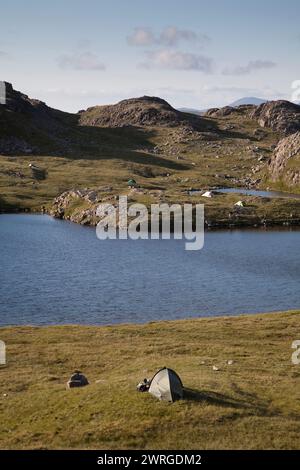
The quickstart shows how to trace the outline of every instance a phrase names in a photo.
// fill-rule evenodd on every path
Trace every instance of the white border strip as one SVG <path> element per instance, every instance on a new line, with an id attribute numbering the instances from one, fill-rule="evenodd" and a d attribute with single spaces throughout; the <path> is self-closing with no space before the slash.
<path id="1" fill-rule="evenodd" d="M 0 104 L 5 105 L 6 103 L 6 86 L 5 82 L 1 81 L 0 82 Z"/>

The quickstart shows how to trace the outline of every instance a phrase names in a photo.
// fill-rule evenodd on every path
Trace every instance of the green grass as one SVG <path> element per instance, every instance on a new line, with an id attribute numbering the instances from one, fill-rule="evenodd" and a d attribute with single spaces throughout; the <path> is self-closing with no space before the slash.
<path id="1" fill-rule="evenodd" d="M 62 148 L 60 152 L 31 156 L 0 156 L 0 211 L 17 210 L 39 211 L 42 206 L 51 207 L 53 199 L 65 191 L 75 188 L 86 188 L 97 189 L 109 186 L 111 188 L 110 196 L 129 193 L 127 186 L 128 179 L 133 177 L 144 191 L 144 195 L 129 194 L 132 201 L 142 202 L 148 205 L 159 201 L 172 203 L 183 202 L 205 202 L 207 222 L 228 223 L 229 214 L 234 208 L 234 203 L 241 199 L 245 201 L 248 208 L 233 219 L 243 225 L 254 225 L 264 219 L 280 224 L 294 220 L 300 220 L 300 202 L 291 199 L 279 200 L 267 200 L 260 198 L 242 197 L 238 195 L 220 195 L 209 201 L 202 198 L 188 195 L 188 189 L 205 189 L 213 187 L 244 187 L 243 178 L 250 176 L 255 179 L 261 178 L 260 188 L 279 188 L 281 183 L 273 183 L 268 180 L 267 163 L 260 163 L 260 170 L 253 175 L 252 168 L 257 167 L 259 155 L 267 160 L 271 155 L 271 149 L 281 137 L 267 128 L 263 130 L 263 139 L 259 140 L 255 137 L 256 123 L 247 119 L 241 115 L 233 115 L 223 118 L 205 120 L 206 126 L 218 131 L 183 135 L 181 128 L 111 128 L 73 127 L 70 137 L 70 147 Z M 47 170 L 47 178 L 41 182 L 34 179 L 28 166 L 30 161 Z M 73 210 L 80 212 L 80 202 L 77 201 Z M 152 190 L 160 190 L 160 197 L 151 194 Z M 295 187 L 290 191 L 299 192 L 299 188 Z M 67 216 L 72 218 L 72 213 L 68 209 Z M 84 200 L 82 209 L 87 206 Z"/>
<path id="2" fill-rule="evenodd" d="M 157 322 L 144 325 L 122 325 L 102 327 L 67 326 L 45 327 L 9 327 L 0 329 L 0 338 L 7 343 L 8 365 L 0 370 L 0 447 L 7 449 L 50 448 L 154 449 L 300 449 L 300 366 L 291 364 L 292 342 L 300 337 L 300 311 L 294 312 L 234 317 L 209 318 L 168 322 Z M 172 404 L 161 403 L 149 394 L 138 393 L 134 388 L 143 377 L 151 377 L 160 366 L 173 367 L 180 375 L 186 388 L 190 389 L 186 399 Z M 82 370 L 88 377 L 90 385 L 81 389 L 66 390 L 65 385 L 74 368 Z M 212 365 L 217 365 L 221 370 L 213 372 Z M 226 365 L 231 358 L 233 365 Z"/>

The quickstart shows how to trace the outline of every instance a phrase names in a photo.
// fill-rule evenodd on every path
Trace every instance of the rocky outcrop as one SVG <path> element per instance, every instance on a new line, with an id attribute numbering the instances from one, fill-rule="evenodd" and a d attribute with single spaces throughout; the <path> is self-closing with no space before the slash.
<path id="1" fill-rule="evenodd" d="M 183 126 L 201 131 L 202 123 L 201 117 L 187 113 L 184 113 L 175 109 L 163 99 L 155 97 L 143 96 L 144 97 L 124 100 L 114 105 L 98 106 L 93 107 L 79 113 L 80 117 L 79 121 L 81 125 L 95 126 L 100 127 L 113 127 L 136 126 L 162 126 L 166 127 Z"/>
<path id="2" fill-rule="evenodd" d="M 281 140 L 275 150 L 270 162 L 269 168 L 272 181 L 281 181 L 290 186 L 300 186 L 300 131 Z"/>
<path id="3" fill-rule="evenodd" d="M 204 116 L 216 118 L 224 117 L 236 114 L 236 115 L 241 114 L 248 117 L 253 120 L 256 120 L 261 127 L 266 128 L 270 128 L 274 131 L 287 135 L 300 131 L 300 106 L 292 102 L 281 100 L 276 101 L 269 101 L 258 106 L 254 105 L 241 105 L 236 107 L 228 106 L 221 108 L 212 108 L 207 111 Z"/>
<path id="4" fill-rule="evenodd" d="M 4 107 L 12 112 L 27 113 L 31 112 L 35 109 L 40 111 L 48 107 L 44 102 L 38 100 L 29 98 L 26 94 L 20 92 L 14 89 L 11 83 L 5 82 L 5 96 L 6 100 Z"/>
<path id="5" fill-rule="evenodd" d="M 292 134 L 300 130 L 300 106 L 288 101 L 281 100 L 277 101 L 273 101 L 267 102 L 255 108 L 250 115 L 251 118 L 257 120 L 261 127 L 268 127 L 275 131 L 281 132 L 286 135 Z"/>
<path id="6" fill-rule="evenodd" d="M 25 154 L 37 153 L 46 150 L 56 149 L 64 147 L 65 137 L 69 132 L 71 128 L 77 121 L 76 116 L 57 110 L 51 108 L 41 101 L 29 98 L 27 95 L 15 90 L 10 83 L 5 82 L 5 102 L 0 104 L 0 154 Z"/>
<path id="7" fill-rule="evenodd" d="M 73 189 L 65 192 L 55 198 L 49 211 L 49 214 L 57 218 L 64 219 L 83 225 L 95 225 L 99 219 L 96 215 L 97 208 L 100 202 L 110 202 L 113 198 L 110 194 L 112 188 L 108 187 L 97 190 L 83 189 Z"/>
<path id="8" fill-rule="evenodd" d="M 211 108 L 207 110 L 204 114 L 205 116 L 210 117 L 216 116 L 218 112 L 219 112 L 221 108 L 214 107 L 216 108 Z"/>
<path id="9" fill-rule="evenodd" d="M 227 106 L 220 108 L 212 108 L 208 110 L 207 111 L 204 115 L 204 116 L 211 117 L 224 117 L 228 116 L 232 114 L 244 114 L 242 115 L 248 114 L 253 111 L 256 107 L 255 105 L 248 105 L 231 106 Z"/>
<path id="10" fill-rule="evenodd" d="M 230 106 L 226 106 L 215 110 L 214 109 L 210 110 L 205 114 L 212 117 L 224 117 L 237 112 L 236 108 Z"/>
<path id="11" fill-rule="evenodd" d="M 66 124 L 65 119 L 69 118 L 70 119 L 72 115 L 68 113 L 54 109 L 48 106 L 43 102 L 39 100 L 30 98 L 25 94 L 15 90 L 10 83 L 5 82 L 6 96 L 6 100 L 5 104 L 1 104 L 0 107 L 1 113 L 8 112 L 6 113 L 16 117 L 17 115 L 29 118 L 34 121 L 36 126 L 44 129 L 47 125 L 48 132 L 53 131 L 61 131 L 63 126 Z"/>

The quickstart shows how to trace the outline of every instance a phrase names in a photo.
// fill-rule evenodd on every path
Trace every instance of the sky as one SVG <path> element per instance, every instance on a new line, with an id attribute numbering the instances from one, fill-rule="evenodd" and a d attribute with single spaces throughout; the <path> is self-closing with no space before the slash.
<path id="1" fill-rule="evenodd" d="M 54 0 L 50 2 L 11 0 L 7 2 L 0 0 L 0 80 L 11 82 L 15 88 L 56 108 L 73 112 L 98 104 L 114 103 L 122 99 L 143 95 L 160 96 L 176 107 L 190 107 L 198 109 L 225 105 L 241 97 L 252 96 L 268 99 L 299 99 L 300 69 L 300 4 L 299 0 L 150 0 Z"/>

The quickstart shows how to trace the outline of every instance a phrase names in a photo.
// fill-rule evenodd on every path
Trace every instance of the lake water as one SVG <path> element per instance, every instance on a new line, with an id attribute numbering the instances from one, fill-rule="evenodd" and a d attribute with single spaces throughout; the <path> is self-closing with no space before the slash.
<path id="1" fill-rule="evenodd" d="M 53 219 L 44 215 L 0 215 L 0 325 L 17 324 L 108 324 L 126 322 L 145 322 L 153 320 L 273 311 L 300 307 L 300 231 L 294 230 L 263 231 L 259 230 L 209 232 L 205 234 L 205 247 L 199 252 L 184 251 L 184 241 L 164 240 L 141 241 L 121 240 L 100 241 L 96 238 L 95 229 Z"/>

